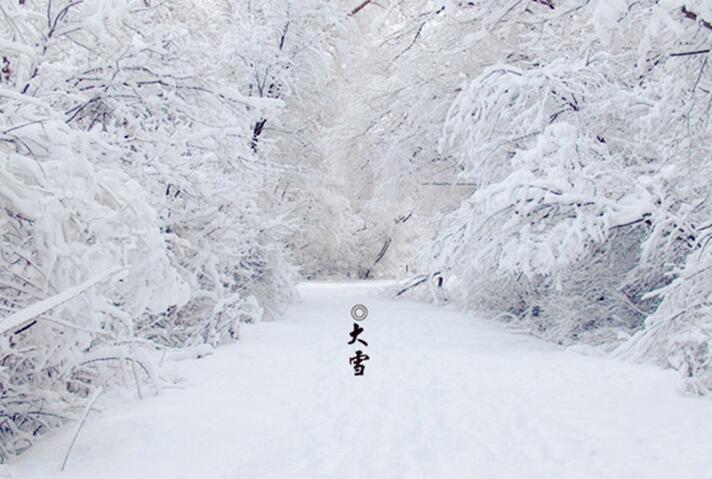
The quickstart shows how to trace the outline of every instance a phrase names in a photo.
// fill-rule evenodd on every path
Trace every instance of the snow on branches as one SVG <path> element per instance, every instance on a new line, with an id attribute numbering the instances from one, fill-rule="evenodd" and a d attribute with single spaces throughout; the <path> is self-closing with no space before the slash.
<path id="1" fill-rule="evenodd" d="M 404 202 L 423 216 L 421 204 L 442 205 L 417 240 L 431 243 L 419 255 L 420 270 L 443 272 L 451 298 L 470 307 L 492 310 L 536 333 L 562 343 L 581 340 L 604 344 L 609 350 L 629 340 L 619 354 L 657 360 L 681 371 L 694 392 L 709 391 L 712 366 L 709 319 L 712 278 L 709 268 L 709 226 L 712 210 L 710 155 L 712 74 L 708 64 L 712 31 L 707 28 L 711 4 L 705 0 L 684 2 L 624 1 L 578 2 L 565 0 L 549 2 L 387 2 L 386 20 L 378 24 L 384 39 L 381 46 L 391 75 L 383 80 L 383 91 L 371 96 L 377 108 L 371 117 L 381 132 L 374 170 L 398 181 L 400 188 L 416 194 Z M 414 180 L 426 170 L 439 188 L 425 189 Z"/>
<path id="2" fill-rule="evenodd" d="M 277 136 L 254 125 L 280 125 L 289 99 L 300 91 L 300 79 L 318 75 L 319 64 L 294 60 L 300 50 L 318 52 L 322 45 L 312 42 L 316 23 L 330 21 L 316 16 L 314 8 L 298 17 L 292 2 L 274 1 L 253 6 L 240 2 L 148 2 L 143 0 L 93 1 L 27 0 L 0 4 L 0 290 L 0 422 L 0 463 L 30 446 L 36 437 L 76 415 L 77 408 L 99 388 L 115 383 L 133 386 L 141 396 L 147 379 L 158 389 L 167 379 L 157 366 L 161 354 L 177 348 L 215 346 L 238 338 L 240 321 L 256 321 L 273 313 L 294 296 L 288 246 L 295 225 L 287 220 L 274 185 L 283 183 L 287 169 L 275 155 Z"/>

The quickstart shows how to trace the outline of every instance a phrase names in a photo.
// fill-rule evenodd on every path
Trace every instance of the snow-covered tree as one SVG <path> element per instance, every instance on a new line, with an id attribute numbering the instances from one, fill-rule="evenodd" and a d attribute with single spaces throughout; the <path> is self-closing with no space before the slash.
<path id="1" fill-rule="evenodd" d="M 374 148 L 370 170 L 379 184 L 405 191 L 391 207 L 384 192 L 373 195 L 373 203 L 389 206 L 380 210 L 383 217 L 406 206 L 423 215 L 418 205 L 434 205 L 435 212 L 410 241 L 430 245 L 421 250 L 419 271 L 444 275 L 450 299 L 472 308 L 488 309 L 550 339 L 563 342 L 585 340 L 614 345 L 635 333 L 635 352 L 644 351 L 693 377 L 709 375 L 709 334 L 703 325 L 710 292 L 704 262 L 710 210 L 709 185 L 710 129 L 709 2 L 572 2 L 564 1 L 486 2 L 387 2 L 384 11 L 371 11 L 370 26 L 382 36 L 378 82 L 379 92 L 365 92 L 371 112 L 362 108 L 363 123 L 376 132 L 353 141 L 360 149 Z M 417 183 L 437 183 L 439 187 L 428 190 Z"/>
<path id="2" fill-rule="evenodd" d="M 272 314 L 294 296 L 292 266 L 288 250 L 297 226 L 279 200 L 296 161 L 284 161 L 278 150 L 279 135 L 269 127 L 288 121 L 287 102 L 323 73 L 317 59 L 334 27 L 334 16 L 290 2 L 148 2 L 143 0 L 93 1 L 20 0 L 0 4 L 0 51 L 3 60 L 0 81 L 0 230 L 1 234 L 0 305 L 4 318 L 0 323 L 0 462 L 30 446 L 34 438 L 76 414 L 76 408 L 96 389 L 114 382 L 132 384 L 141 395 L 146 378 L 157 387 L 164 381 L 155 352 L 206 344 L 213 346 L 238 338 L 240 321 L 256 321 Z M 300 52 L 308 52 L 310 60 L 299 63 Z"/>

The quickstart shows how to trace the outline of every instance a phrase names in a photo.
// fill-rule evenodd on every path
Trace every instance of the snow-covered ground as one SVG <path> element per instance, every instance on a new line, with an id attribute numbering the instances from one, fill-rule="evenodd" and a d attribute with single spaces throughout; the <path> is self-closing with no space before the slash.
<path id="1" fill-rule="evenodd" d="M 98 401 L 102 414 L 92 413 L 79 437 L 63 474 L 57 472 L 73 430 L 69 426 L 42 441 L 10 467 L 0 468 L 0 476 L 26 479 L 71 478 L 171 479 L 186 478 L 264 479 L 313 478 L 448 478 L 683 479 L 712 479 L 712 401 L 677 396 L 678 378 L 673 372 L 567 351 L 506 330 L 503 326 L 433 306 L 378 297 L 378 283 L 311 283 L 300 286 L 303 302 L 290 308 L 283 319 L 243 328 L 243 342 L 219 349 L 213 357 L 175 363 L 185 377 L 184 388 L 164 391 L 161 396 L 117 401 L 115 396 Z M 348 359 L 356 348 L 347 344 L 353 322 L 348 311 L 357 302 L 368 306 L 370 313 L 361 336 L 368 342 L 365 377 L 354 377 Z"/>

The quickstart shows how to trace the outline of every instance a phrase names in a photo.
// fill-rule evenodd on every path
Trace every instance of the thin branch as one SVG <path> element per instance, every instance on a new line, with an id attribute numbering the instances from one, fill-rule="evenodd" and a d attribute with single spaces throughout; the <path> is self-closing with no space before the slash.
<path id="1" fill-rule="evenodd" d="M 356 7 L 351 11 L 349 15 L 352 16 L 356 15 L 358 13 L 367 6 L 373 2 L 373 0 L 364 0 L 360 5 Z"/>
<path id="2" fill-rule="evenodd" d="M 681 9 L 682 14 L 687 18 L 696 21 L 698 21 L 700 25 L 712 31 L 712 22 L 704 20 L 696 13 L 689 10 L 684 6 Z"/>
<path id="3" fill-rule="evenodd" d="M 79 434 L 85 422 L 88 415 L 94 404 L 103 391 L 103 387 L 100 386 L 94 393 L 90 399 L 85 409 L 78 425 L 75 431 L 67 450 L 62 464 L 60 470 L 63 472 L 66 466 L 69 456 Z"/>
<path id="4" fill-rule="evenodd" d="M 709 53 L 712 49 L 705 49 L 701 50 L 693 51 L 671 53 L 670 56 L 673 57 L 677 57 L 694 55 L 705 54 Z"/>

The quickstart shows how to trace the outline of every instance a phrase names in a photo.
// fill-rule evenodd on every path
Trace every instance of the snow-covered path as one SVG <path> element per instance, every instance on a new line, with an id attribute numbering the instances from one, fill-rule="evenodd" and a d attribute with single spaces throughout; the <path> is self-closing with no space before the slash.
<path id="1" fill-rule="evenodd" d="M 678 377 L 667 371 L 569 352 L 450 310 L 410 302 L 390 300 L 377 296 L 378 285 L 363 283 L 311 283 L 300 286 L 303 302 L 290 308 L 284 319 L 245 327 L 242 342 L 222 348 L 209 358 L 177 363 L 186 377 L 185 389 L 167 390 L 159 396 L 106 406 L 103 414 L 92 414 L 76 444 L 64 475 L 56 472 L 73 427 L 66 428 L 43 441 L 4 473 L 21 479 L 74 478 L 169 479 L 408 478 L 494 479 L 712 478 L 712 401 L 677 396 Z M 354 303 L 365 303 L 370 311 L 362 337 L 368 341 L 365 377 L 354 377 L 348 359 L 356 348 L 346 344 L 353 323 L 348 312 Z"/>

